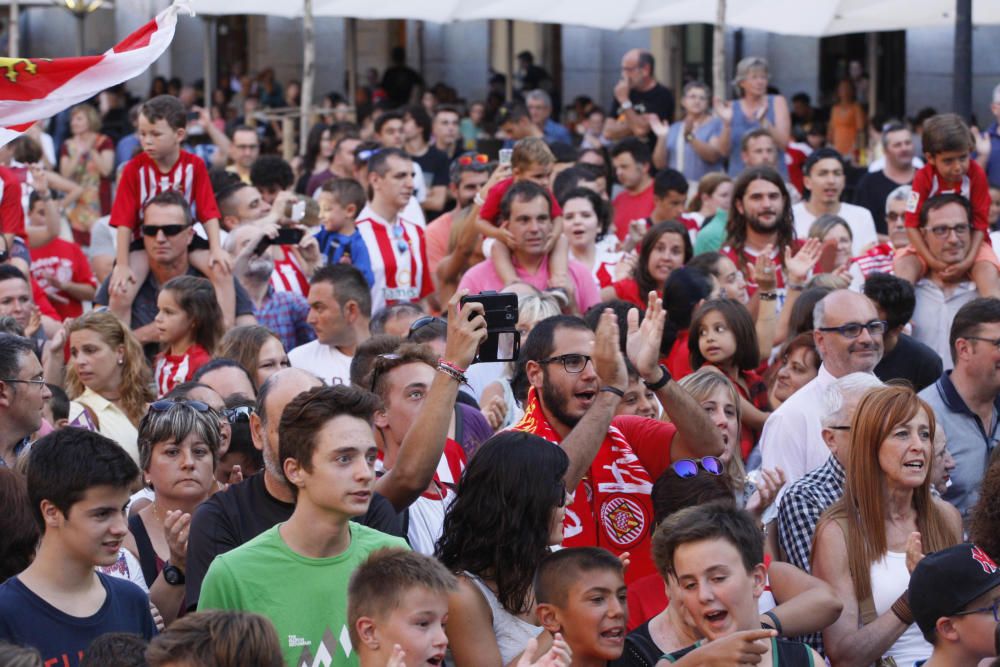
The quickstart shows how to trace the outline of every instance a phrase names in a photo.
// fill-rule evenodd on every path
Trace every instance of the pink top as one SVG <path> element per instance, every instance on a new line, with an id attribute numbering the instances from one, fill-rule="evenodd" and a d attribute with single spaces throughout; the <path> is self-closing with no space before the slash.
<path id="1" fill-rule="evenodd" d="M 491 260 L 487 259 L 471 267 L 465 274 L 460 282 L 458 289 L 470 289 L 470 295 L 489 290 L 500 291 L 505 285 L 497 273 Z M 590 271 L 580 263 L 570 260 L 568 266 L 570 276 L 574 284 L 578 306 L 581 313 L 600 301 L 600 297 L 597 285 Z M 548 259 L 546 255 L 537 271 L 533 274 L 518 265 L 517 261 L 512 257 L 514 267 L 519 278 L 540 290 L 545 290 L 549 284 Z"/>

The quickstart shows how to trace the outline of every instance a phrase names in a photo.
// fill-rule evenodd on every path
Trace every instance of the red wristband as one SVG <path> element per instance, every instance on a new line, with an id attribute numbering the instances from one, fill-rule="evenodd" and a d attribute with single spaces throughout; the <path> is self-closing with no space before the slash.
<path id="1" fill-rule="evenodd" d="M 466 370 L 453 363 L 446 360 L 442 358 L 440 358 L 438 363 L 452 369 L 453 370 L 460 374 L 465 375 Z"/>

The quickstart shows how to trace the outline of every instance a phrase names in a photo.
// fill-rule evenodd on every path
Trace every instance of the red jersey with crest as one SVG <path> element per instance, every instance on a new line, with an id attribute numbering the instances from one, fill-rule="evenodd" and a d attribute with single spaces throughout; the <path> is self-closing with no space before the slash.
<path id="1" fill-rule="evenodd" d="M 154 378 L 157 390 L 157 395 L 161 397 L 168 393 L 176 386 L 191 379 L 196 371 L 211 360 L 211 355 L 200 345 L 194 344 L 187 349 L 184 354 L 176 355 L 171 355 L 165 352 L 157 356 L 155 363 Z"/>

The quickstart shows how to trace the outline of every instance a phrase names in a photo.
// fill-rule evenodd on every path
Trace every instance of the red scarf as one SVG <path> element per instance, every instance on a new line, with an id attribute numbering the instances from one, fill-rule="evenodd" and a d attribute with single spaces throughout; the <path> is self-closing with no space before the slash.
<path id="1" fill-rule="evenodd" d="M 610 426 L 602 444 L 589 469 L 577 488 L 573 502 L 566 508 L 563 547 L 600 546 L 617 555 L 627 551 L 630 555 L 630 564 L 625 577 L 628 582 L 656 572 L 651 556 L 652 480 L 619 430 Z M 512 428 L 537 435 L 555 444 L 560 444 L 561 439 L 548 422 L 542 411 L 535 388 L 530 388 L 524 418 Z"/>

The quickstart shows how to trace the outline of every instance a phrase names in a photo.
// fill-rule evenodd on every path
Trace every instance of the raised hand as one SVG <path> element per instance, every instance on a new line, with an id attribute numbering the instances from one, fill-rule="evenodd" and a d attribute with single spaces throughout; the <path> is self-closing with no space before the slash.
<path id="1" fill-rule="evenodd" d="M 600 318 L 596 331 L 596 338 L 592 358 L 595 370 L 602 386 L 612 386 L 624 391 L 628 384 L 626 365 L 619 344 L 620 336 L 617 321 L 617 317 L 611 309 L 605 309 Z"/>
<path id="2" fill-rule="evenodd" d="M 757 285 L 758 289 L 765 292 L 771 292 L 775 290 L 777 283 L 777 276 L 772 258 L 773 246 L 769 243 L 758 256 L 752 265 L 748 265 L 749 277 L 751 282 Z"/>
<path id="3" fill-rule="evenodd" d="M 750 513 L 760 517 L 775 500 L 780 490 L 786 482 L 786 476 L 779 466 L 773 469 L 761 468 L 758 482 L 756 484 L 756 489 L 747 502 L 746 509 Z"/>
<path id="4" fill-rule="evenodd" d="M 662 119 L 656 113 L 652 113 L 644 115 L 649 124 L 650 130 L 658 137 L 663 137 L 668 134 L 670 125 L 667 121 Z"/>
<path id="5" fill-rule="evenodd" d="M 529 640 L 516 667 L 569 667 L 572 660 L 572 651 L 560 633 L 556 633 L 551 648 L 536 660 L 531 660 L 538 648 L 538 641 L 535 637 Z"/>
<path id="6" fill-rule="evenodd" d="M 732 122 L 734 110 L 732 102 L 727 102 L 716 96 L 713 101 L 713 108 L 717 116 L 727 125 Z"/>
<path id="7" fill-rule="evenodd" d="M 191 521 L 191 514 L 185 513 L 180 510 L 169 511 L 163 521 L 165 534 L 170 554 L 170 563 L 178 567 L 183 571 L 185 567 L 189 533 Z"/>
<path id="8" fill-rule="evenodd" d="M 786 278 L 788 283 L 797 284 L 804 284 L 808 278 L 809 273 L 819 260 L 822 250 L 822 243 L 819 239 L 810 238 L 793 254 L 791 247 L 787 245 L 784 251 Z"/>
<path id="9" fill-rule="evenodd" d="M 917 565 L 924 556 L 922 549 L 922 540 L 919 532 L 912 532 L 908 537 L 906 543 L 906 567 L 911 574 Z"/>
<path id="10" fill-rule="evenodd" d="M 653 290 L 648 293 L 648 301 L 645 317 L 640 326 L 638 309 L 632 309 L 628 312 L 626 348 L 629 359 L 636 368 L 643 379 L 653 382 L 661 378 L 658 371 L 660 354 L 660 348 L 666 316 L 661 300 Z"/>
<path id="11" fill-rule="evenodd" d="M 449 301 L 446 344 L 443 359 L 448 362 L 460 368 L 465 369 L 471 364 L 479 347 L 487 336 L 487 327 L 484 315 L 484 308 L 481 303 L 471 302 L 466 303 L 460 307 L 460 299 L 468 294 L 468 289 L 463 289 L 455 293 Z"/>

